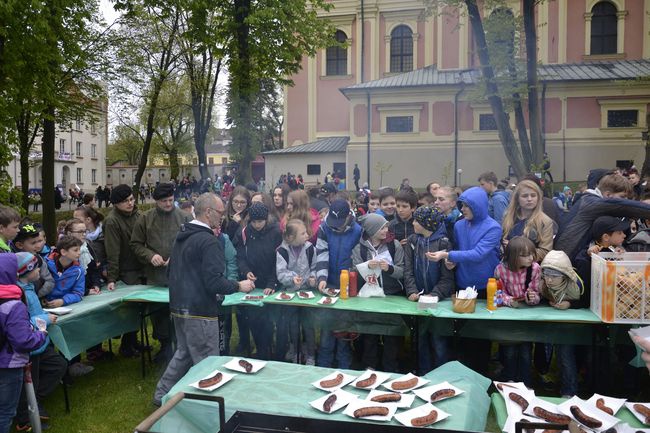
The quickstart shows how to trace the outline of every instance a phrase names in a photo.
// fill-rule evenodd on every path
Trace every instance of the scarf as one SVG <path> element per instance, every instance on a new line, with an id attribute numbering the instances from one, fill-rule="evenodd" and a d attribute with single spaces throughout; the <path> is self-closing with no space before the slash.
<path id="1" fill-rule="evenodd" d="M 80 265 L 84 271 L 85 274 L 87 272 L 87 268 L 89 264 L 93 260 L 92 255 L 88 247 L 88 243 L 84 242 L 81 247 L 80 250 L 80 254 L 79 261 Z"/>
<path id="2" fill-rule="evenodd" d="M 89 241 L 93 241 L 97 240 L 100 235 L 101 235 L 103 230 L 101 222 L 96 228 L 95 230 L 86 234 L 86 240 Z"/>

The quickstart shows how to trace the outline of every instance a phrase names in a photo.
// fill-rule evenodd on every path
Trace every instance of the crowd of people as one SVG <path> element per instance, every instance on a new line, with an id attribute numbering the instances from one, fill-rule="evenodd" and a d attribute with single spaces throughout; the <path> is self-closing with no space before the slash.
<path id="1" fill-rule="evenodd" d="M 256 190 L 258 185 L 234 186 L 225 197 L 208 178 L 196 187 L 188 177 L 179 182 L 157 184 L 151 194 L 157 205 L 143 214 L 138 210 L 131 186 L 119 184 L 110 190 L 109 200 L 113 207 L 105 220 L 92 199 L 75 209 L 73 219 L 60 223 L 58 238 L 47 242 L 42 229 L 8 207 L 0 206 L 0 251 L 10 254 L 0 254 L 0 334 L 9 344 L 0 345 L 0 366 L 6 379 L 0 399 L 0 432 L 5 432 L 15 414 L 17 426 L 27 425 L 25 399 L 19 400 L 23 366 L 30 361 L 39 405 L 66 372 L 79 376 L 93 369 L 78 358 L 68 363 L 56 353 L 44 330 L 57 319 L 42 308 L 66 306 L 115 287 L 118 282 L 170 286 L 169 311 L 157 311 L 152 317 L 154 336 L 162 347 L 155 359 L 166 367 L 154 394 L 155 405 L 191 367 L 209 355 L 232 354 L 344 369 L 355 367 L 401 371 L 404 337 L 340 332 L 321 325 L 309 311 L 300 318 L 292 309 L 221 306 L 225 295 L 261 288 L 267 296 L 279 291 L 309 290 L 324 293 L 339 288 L 339 274 L 363 263 L 380 274 L 379 283 L 384 294 L 402 296 L 415 303 L 424 294 L 446 299 L 458 290 L 473 286 L 484 299 L 488 280 L 497 277 L 500 291 L 494 302 L 505 308 L 546 304 L 560 310 L 589 307 L 591 256 L 601 251 L 650 250 L 650 196 L 633 170 L 625 174 L 601 168 L 590 172 L 585 190 L 575 194 L 564 188 L 562 201 L 545 196 L 543 180 L 531 173 L 515 184 L 500 182 L 492 171 L 479 175 L 477 186 L 451 187 L 432 182 L 419 194 L 406 178 L 397 189 L 386 187 L 372 191 L 366 183 L 353 194 L 339 189 L 332 181 L 313 188 L 298 185 L 298 176 L 286 178 L 268 193 Z M 458 359 L 487 376 L 492 342 L 482 339 L 464 345 L 455 353 L 449 338 L 425 330 L 418 335 L 418 374 L 423 374 L 452 359 Z M 532 387 L 534 367 L 544 371 L 545 366 L 533 362 L 533 343 L 501 341 L 499 345 L 500 380 L 522 381 Z M 584 364 L 573 345 L 555 345 L 563 396 L 578 393 L 579 370 Z M 124 356 L 137 356 L 141 350 L 135 332 L 123 335 L 119 351 Z M 101 345 L 86 350 L 86 363 L 103 357 Z M 551 346 L 537 345 L 535 355 L 542 353 L 548 362 Z M 238 347 L 230 346 L 234 326 L 238 326 Z M 170 317 L 175 330 L 176 350 L 171 347 Z M 219 178 L 224 186 L 233 180 Z M 16 401 L 18 412 L 10 407 Z"/>

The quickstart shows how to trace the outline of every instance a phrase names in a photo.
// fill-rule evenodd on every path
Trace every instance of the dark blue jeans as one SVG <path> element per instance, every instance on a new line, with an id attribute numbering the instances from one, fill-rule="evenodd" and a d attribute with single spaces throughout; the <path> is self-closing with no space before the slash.
<path id="1" fill-rule="evenodd" d="M 500 348 L 502 359 L 504 366 L 502 376 L 502 381 L 508 381 L 523 382 L 529 387 L 532 385 L 531 380 L 532 354 L 532 343 L 517 343 L 513 344 L 500 344 Z"/>
<path id="2" fill-rule="evenodd" d="M 23 368 L 0 368 L 0 433 L 8 433 L 15 415 L 19 400 L 23 383 Z"/>
<path id="3" fill-rule="evenodd" d="M 557 358 L 558 366 L 560 370 L 561 384 L 561 395 L 575 395 L 578 391 L 578 372 L 576 358 L 575 345 L 559 345 L 561 344 L 555 346 Z"/>
<path id="4" fill-rule="evenodd" d="M 429 331 L 424 331 L 419 333 L 418 340 L 418 374 L 423 375 L 444 364 L 450 360 L 450 337 L 437 336 Z M 433 351 L 435 358 L 431 356 Z"/>
<path id="5" fill-rule="evenodd" d="M 351 367 L 352 359 L 352 352 L 350 342 L 335 337 L 332 331 L 321 329 L 320 342 L 318 351 L 317 366 L 332 368 L 334 363 L 335 353 L 338 364 L 338 368 L 344 369 L 348 369 Z"/>

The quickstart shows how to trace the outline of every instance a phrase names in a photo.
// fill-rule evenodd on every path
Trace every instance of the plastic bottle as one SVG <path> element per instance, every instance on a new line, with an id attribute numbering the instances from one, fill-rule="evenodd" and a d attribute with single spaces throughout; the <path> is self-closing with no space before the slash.
<path id="1" fill-rule="evenodd" d="M 340 278 L 340 292 L 339 294 L 341 299 L 346 300 L 344 299 L 348 299 L 349 277 L 349 271 L 346 269 L 342 270 L 341 269 Z"/>
<path id="2" fill-rule="evenodd" d="M 497 288 L 497 283 L 495 278 L 489 278 L 487 285 L 487 310 L 497 310 L 496 296 Z"/>
<path id="3" fill-rule="evenodd" d="M 355 270 L 350 270 L 349 273 L 349 297 L 356 297 L 358 293 L 358 274 Z"/>

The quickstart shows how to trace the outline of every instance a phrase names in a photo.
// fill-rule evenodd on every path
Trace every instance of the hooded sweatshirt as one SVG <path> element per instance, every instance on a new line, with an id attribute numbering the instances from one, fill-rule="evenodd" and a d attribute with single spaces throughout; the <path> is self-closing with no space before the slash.
<path id="1" fill-rule="evenodd" d="M 275 290 L 277 285 L 276 266 L 276 250 L 282 242 L 282 236 L 278 224 L 269 224 L 268 221 L 260 231 L 256 231 L 249 222 L 245 229 L 237 233 L 233 243 L 237 251 L 237 258 L 240 275 L 244 280 L 248 272 L 252 272 L 256 278 L 255 285 L 259 288 L 270 288 Z"/>
<path id="2" fill-rule="evenodd" d="M 28 310 L 31 323 L 36 328 L 37 325 L 36 320 L 38 318 L 44 321 L 48 326 L 51 324 L 50 317 L 43 309 L 32 282 L 25 282 L 18 280 L 17 285 L 23 290 Z M 45 351 L 50 341 L 49 336 L 46 336 L 45 342 L 37 349 L 31 352 L 30 355 L 37 355 Z"/>
<path id="3" fill-rule="evenodd" d="M 22 291 L 17 285 L 17 260 L 15 254 L 0 254 L 0 368 L 22 368 L 28 363 L 29 353 L 43 345 L 46 340 L 46 334 L 34 329 L 30 321 L 27 306 L 21 301 Z"/>
<path id="4" fill-rule="evenodd" d="M 437 231 L 426 237 L 419 234 L 414 234 L 409 237 L 404 249 L 405 262 L 404 273 L 404 284 L 407 297 L 424 289 L 424 293 L 438 296 L 440 300 L 450 297 L 454 288 L 454 270 L 448 270 L 442 261 L 436 263 L 427 259 L 425 253 L 449 249 L 451 245 L 446 235 L 446 224 L 441 224 Z"/>
<path id="5" fill-rule="evenodd" d="M 188 317 L 216 318 L 219 313 L 219 299 L 216 295 L 227 295 L 237 291 L 239 284 L 235 281 L 229 281 L 226 277 L 226 262 L 224 250 L 224 244 L 207 225 L 193 222 L 182 225 L 172 248 L 168 268 L 168 279 L 170 298 L 170 310 L 173 315 Z"/>
<path id="6" fill-rule="evenodd" d="M 502 234 L 501 226 L 493 219 L 488 216 L 488 200 L 487 193 L 479 187 L 471 187 L 460 196 L 459 201 L 467 205 L 472 210 L 473 216 L 472 220 L 462 219 L 454 224 L 454 237 L 455 249 L 449 252 L 448 260 L 457 264 L 456 269 L 456 286 L 463 289 L 469 286 L 473 286 L 480 291 L 485 289 L 489 278 L 493 277 L 494 271 L 499 262 L 500 241 Z"/>
<path id="7" fill-rule="evenodd" d="M 338 288 L 340 284 L 340 271 L 344 269 L 349 270 L 352 266 L 351 254 L 353 249 L 360 240 L 362 230 L 359 224 L 355 221 L 353 216 L 350 214 L 346 222 L 341 229 L 337 230 L 330 227 L 327 223 L 327 218 L 322 222 L 318 232 L 318 238 L 316 246 L 316 269 L 318 281 L 326 281 L 329 286 Z"/>
<path id="8" fill-rule="evenodd" d="M 283 287 L 290 290 L 296 289 L 293 279 L 297 276 L 302 277 L 303 281 L 300 289 L 309 289 L 309 277 L 316 277 L 316 268 L 315 249 L 309 241 L 305 242 L 302 246 L 296 247 L 290 245 L 284 240 L 276 252 L 276 269 L 278 282 Z"/>
<path id="9" fill-rule="evenodd" d="M 567 300 L 571 303 L 571 308 L 588 308 L 590 303 L 590 287 L 584 284 L 580 279 L 567 255 L 563 251 L 551 250 L 545 257 L 541 264 L 542 273 L 546 269 L 551 269 L 560 272 L 564 275 L 564 280 L 559 284 L 570 286 L 581 293 L 579 300 Z M 549 292 L 546 286 L 544 278 L 541 278 L 541 294 L 547 299 L 552 300 Z"/>

